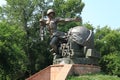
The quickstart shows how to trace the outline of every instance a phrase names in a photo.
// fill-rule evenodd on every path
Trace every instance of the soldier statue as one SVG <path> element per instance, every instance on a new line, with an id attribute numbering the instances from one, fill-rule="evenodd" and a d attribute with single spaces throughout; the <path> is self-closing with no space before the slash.
<path id="1" fill-rule="evenodd" d="M 51 40 L 50 45 L 52 49 L 50 51 L 53 53 L 54 57 L 53 64 L 59 64 L 63 63 L 72 64 L 93 64 L 98 65 L 98 60 L 100 56 L 100 54 L 95 51 L 94 46 L 94 34 L 92 30 L 90 30 L 83 26 L 73 26 L 73 28 L 70 28 L 68 32 L 66 33 L 62 32 L 57 30 L 57 23 L 62 22 L 78 21 L 82 21 L 81 17 L 71 18 L 55 18 L 55 13 L 53 9 L 49 9 L 47 12 L 47 16 L 48 18 L 47 20 L 41 19 L 40 18 L 41 27 L 47 25 L 47 28 L 50 34 L 50 36 Z"/>
<path id="2" fill-rule="evenodd" d="M 47 28 L 49 32 L 51 40 L 50 43 L 50 45 L 52 49 L 50 51 L 56 54 L 58 53 L 57 44 L 58 46 L 58 41 L 60 40 L 61 36 L 64 36 L 66 34 L 62 32 L 57 30 L 57 23 L 61 22 L 65 22 L 76 21 L 82 21 L 81 17 L 77 18 L 79 17 L 73 18 L 63 18 L 65 19 L 61 18 L 55 18 L 55 11 L 53 9 L 49 9 L 47 12 L 47 15 L 48 19 L 47 20 L 41 19 L 40 20 L 41 25 L 44 26 L 42 25 L 47 25 Z"/>

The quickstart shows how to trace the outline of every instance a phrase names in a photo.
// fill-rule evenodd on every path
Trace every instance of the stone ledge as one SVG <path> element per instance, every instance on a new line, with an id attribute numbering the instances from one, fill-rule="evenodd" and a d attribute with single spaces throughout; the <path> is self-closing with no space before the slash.
<path id="1" fill-rule="evenodd" d="M 53 63 L 56 64 L 87 64 L 85 65 L 89 64 L 87 65 L 91 64 L 94 65 L 98 65 L 98 60 L 100 59 L 92 58 L 61 58 L 53 60 Z"/>

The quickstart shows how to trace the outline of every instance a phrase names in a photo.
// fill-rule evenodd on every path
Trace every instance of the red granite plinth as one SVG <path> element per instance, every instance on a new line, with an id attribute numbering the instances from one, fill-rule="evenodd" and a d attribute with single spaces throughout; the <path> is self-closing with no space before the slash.
<path id="1" fill-rule="evenodd" d="M 56 64 L 58 65 L 53 65 L 49 66 L 46 68 L 33 75 L 26 79 L 27 80 L 65 80 L 68 75 L 81 75 L 91 73 L 96 73 L 100 72 L 100 67 L 98 66 L 90 65 L 76 64 Z"/>
<path id="2" fill-rule="evenodd" d="M 95 73 L 99 73 L 101 70 L 99 66 L 90 65 L 78 64 L 73 64 L 72 69 L 70 71 L 69 75 L 79 75 L 88 74 Z"/>

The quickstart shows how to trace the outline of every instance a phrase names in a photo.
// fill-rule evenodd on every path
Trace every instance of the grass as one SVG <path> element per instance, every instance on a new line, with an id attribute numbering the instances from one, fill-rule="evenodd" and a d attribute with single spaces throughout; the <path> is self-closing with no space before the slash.
<path id="1" fill-rule="evenodd" d="M 120 77 L 107 75 L 101 74 L 87 74 L 89 75 L 76 76 L 70 76 L 66 79 L 69 80 L 120 80 Z"/>

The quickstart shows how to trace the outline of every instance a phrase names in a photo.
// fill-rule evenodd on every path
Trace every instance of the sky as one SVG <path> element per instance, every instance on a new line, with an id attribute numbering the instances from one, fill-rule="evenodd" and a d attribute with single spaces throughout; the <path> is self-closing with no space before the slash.
<path id="1" fill-rule="evenodd" d="M 6 3 L 6 1 L 4 0 L 0 0 L 0 6 L 7 4 Z"/>
<path id="2" fill-rule="evenodd" d="M 91 24 L 95 27 L 99 26 L 102 27 L 106 26 L 107 25 L 113 29 L 115 29 L 120 28 L 120 0 L 83 0 L 81 1 L 85 3 L 85 7 L 83 9 L 81 16 L 83 20 L 83 23 L 89 22 Z M 0 5 L 2 5 L 6 3 L 5 0 L 0 0 Z"/>
<path id="3" fill-rule="evenodd" d="M 120 28 L 120 0 L 82 0 L 85 4 L 85 6 L 82 12 L 82 15 L 81 15 L 83 19 L 84 24 L 86 22 L 88 22 L 94 26 L 98 26 L 103 27 L 107 25 L 113 29 L 115 29 Z"/>

